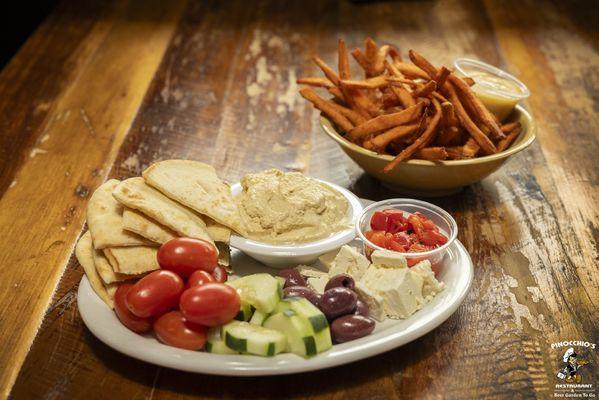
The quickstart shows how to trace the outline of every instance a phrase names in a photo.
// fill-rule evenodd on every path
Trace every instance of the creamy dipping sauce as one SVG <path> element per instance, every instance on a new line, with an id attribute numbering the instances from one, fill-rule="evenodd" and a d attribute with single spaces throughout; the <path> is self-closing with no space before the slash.
<path id="1" fill-rule="evenodd" d="M 476 82 L 472 88 L 483 103 L 500 121 L 506 118 L 511 112 L 515 106 L 526 94 L 517 83 L 509 79 L 489 72 L 478 70 L 468 71 L 468 75 Z"/>
<path id="2" fill-rule="evenodd" d="M 347 216 L 349 205 L 345 197 L 335 190 L 324 183 L 308 178 L 297 172 L 284 172 L 274 169 L 247 175 L 241 180 L 242 193 L 235 198 L 249 239 L 272 244 L 288 244 L 309 242 L 324 238 L 349 227 Z"/>

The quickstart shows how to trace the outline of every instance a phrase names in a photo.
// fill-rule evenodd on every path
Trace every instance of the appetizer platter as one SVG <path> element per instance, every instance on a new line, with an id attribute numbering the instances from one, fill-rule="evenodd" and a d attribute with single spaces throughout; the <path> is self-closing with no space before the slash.
<path id="1" fill-rule="evenodd" d="M 187 160 L 165 160 L 148 167 L 140 177 L 108 181 L 93 193 L 88 208 L 88 230 L 80 239 L 75 253 L 86 274 L 79 287 L 78 306 L 85 324 L 102 341 L 125 354 L 157 364 L 188 371 L 228 375 L 260 375 L 292 373 L 330 367 L 372 356 L 409 342 L 435 328 L 455 311 L 468 291 L 473 274 L 471 259 L 456 237 L 455 221 L 450 229 L 435 219 L 440 215 L 454 221 L 444 210 L 425 202 L 374 203 L 363 209 L 362 203 L 352 204 L 353 196 L 343 194 L 333 186 L 298 173 L 270 170 L 246 175 L 234 192 L 208 164 Z M 349 229 L 352 233 L 327 252 L 321 251 L 310 265 L 294 263 L 293 249 L 314 245 Z M 229 245 L 243 237 L 271 248 L 278 258 L 272 269 Z M 408 208 L 421 206 L 418 212 Z"/>

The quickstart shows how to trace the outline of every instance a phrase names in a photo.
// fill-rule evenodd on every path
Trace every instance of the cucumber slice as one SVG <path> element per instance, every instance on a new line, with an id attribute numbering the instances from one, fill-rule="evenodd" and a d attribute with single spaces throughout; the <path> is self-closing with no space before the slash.
<path id="1" fill-rule="evenodd" d="M 268 316 L 268 314 L 260 311 L 256 310 L 249 321 L 249 323 L 255 325 L 262 326 L 262 325 Z"/>
<path id="2" fill-rule="evenodd" d="M 281 289 L 284 287 L 286 280 L 284 277 L 279 276 L 275 276 L 275 278 L 279 283 L 281 287 Z"/>
<path id="3" fill-rule="evenodd" d="M 242 300 L 240 303 L 240 310 L 234 319 L 236 320 L 243 321 L 249 321 L 253 314 L 255 309 L 252 305 L 247 302 Z"/>
<path id="4" fill-rule="evenodd" d="M 249 275 L 227 283 L 237 290 L 242 300 L 250 304 L 258 310 L 267 313 L 271 313 L 281 298 L 281 290 L 278 280 L 266 273 Z"/>
<path id="5" fill-rule="evenodd" d="M 287 344 L 286 351 L 305 357 L 315 356 L 318 352 L 315 338 L 312 332 L 312 328 L 306 319 L 299 316 L 293 309 L 288 309 L 270 316 L 264 323 L 264 327 L 282 332 L 287 338 Z"/>
<path id="6" fill-rule="evenodd" d="M 319 309 L 306 299 L 301 297 L 291 297 L 280 301 L 275 310 L 277 312 L 283 312 L 291 310 L 297 315 L 302 318 L 305 318 L 311 327 L 311 331 L 315 339 L 318 354 L 319 353 L 327 350 L 332 347 L 332 341 L 328 322 L 324 314 Z"/>
<path id="7" fill-rule="evenodd" d="M 226 346 L 236 351 L 263 356 L 273 356 L 285 350 L 287 343 L 285 335 L 278 331 L 247 323 L 248 322 L 233 321 L 221 327 L 221 335 L 224 339 Z"/>
<path id="8" fill-rule="evenodd" d="M 210 353 L 221 354 L 238 354 L 238 352 L 226 346 L 225 342 L 221 338 L 221 330 L 219 326 L 214 328 L 210 328 L 207 333 L 207 340 L 205 346 L 205 350 Z"/>

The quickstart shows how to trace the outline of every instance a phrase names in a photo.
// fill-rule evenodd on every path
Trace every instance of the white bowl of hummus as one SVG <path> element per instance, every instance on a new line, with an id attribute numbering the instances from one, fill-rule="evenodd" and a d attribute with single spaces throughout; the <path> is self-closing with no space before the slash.
<path id="1" fill-rule="evenodd" d="M 246 229 L 245 236 L 232 235 L 230 244 L 255 259 L 271 267 L 279 268 L 312 263 L 322 254 L 340 247 L 354 239 L 356 234 L 354 224 L 363 208 L 358 198 L 351 192 L 337 185 L 305 176 L 296 172 L 286 172 L 273 169 L 258 173 L 246 175 L 241 181 L 230 188 L 238 206 L 241 219 Z"/>

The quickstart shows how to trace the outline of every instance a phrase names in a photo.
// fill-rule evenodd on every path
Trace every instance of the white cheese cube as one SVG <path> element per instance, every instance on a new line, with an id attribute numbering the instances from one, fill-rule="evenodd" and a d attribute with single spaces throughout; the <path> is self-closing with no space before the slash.
<path id="1" fill-rule="evenodd" d="M 308 277 L 307 282 L 309 287 L 311 288 L 318 293 L 323 293 L 326 285 L 328 283 L 329 279 L 328 274 L 327 276 L 326 274 L 319 277 Z"/>
<path id="2" fill-rule="evenodd" d="M 309 277 L 315 277 L 315 278 L 323 276 L 328 276 L 327 272 L 325 272 L 317 268 L 311 266 L 303 265 L 299 265 L 295 268 L 302 276 Z"/>
<path id="3" fill-rule="evenodd" d="M 445 284 L 437 280 L 431 268 L 431 264 L 429 260 L 424 260 L 409 269 L 423 278 L 423 284 L 422 295 L 425 299 L 426 302 L 428 302 L 438 293 L 444 289 Z"/>
<path id="4" fill-rule="evenodd" d="M 380 322 L 386 318 L 386 315 L 384 311 L 383 302 L 384 302 L 383 298 L 374 291 L 365 286 L 359 282 L 357 282 L 354 290 L 358 296 L 360 300 L 364 302 L 368 306 L 369 310 L 369 316 L 375 319 Z"/>
<path id="5" fill-rule="evenodd" d="M 388 250 L 375 250 L 371 256 L 372 263 L 376 265 L 381 266 L 388 268 L 407 268 L 407 262 L 404 256 L 396 252 Z"/>
<path id="6" fill-rule="evenodd" d="M 333 276 L 342 273 L 346 273 L 352 276 L 356 281 L 361 279 L 370 264 L 367 258 L 354 248 L 347 245 L 343 245 L 333 261 L 329 272 L 329 276 Z"/>
<path id="7" fill-rule="evenodd" d="M 424 299 L 422 295 L 423 278 L 406 268 L 379 268 L 373 264 L 366 272 L 362 279 L 361 283 L 370 289 L 374 290 L 377 294 L 383 298 L 383 308 L 387 317 L 395 319 L 403 319 L 408 317 L 421 308 L 424 303 Z"/>
<path id="8" fill-rule="evenodd" d="M 332 251 L 331 251 L 320 256 L 318 259 L 325 268 L 327 272 L 328 271 L 329 271 L 335 258 L 339 252 L 339 251 L 340 250 L 336 249 Z"/>

